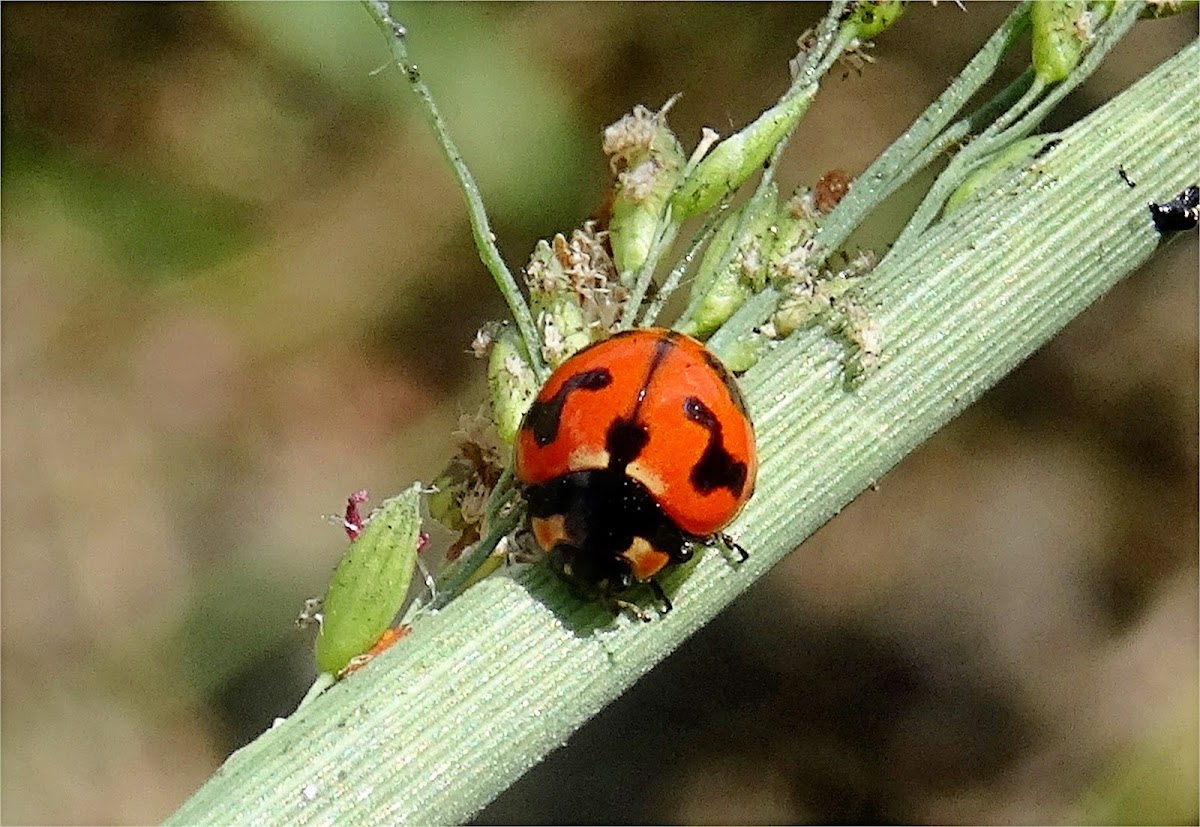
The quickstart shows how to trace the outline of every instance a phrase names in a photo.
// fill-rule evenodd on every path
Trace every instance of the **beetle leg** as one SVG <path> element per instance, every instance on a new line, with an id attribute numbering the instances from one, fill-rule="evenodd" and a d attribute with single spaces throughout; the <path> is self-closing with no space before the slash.
<path id="1" fill-rule="evenodd" d="M 749 554 L 741 545 L 737 543 L 731 535 L 724 533 L 720 533 L 715 536 L 725 547 L 727 550 L 737 552 L 740 557 L 740 562 L 744 563 L 749 558 Z"/>
<path id="2" fill-rule="evenodd" d="M 647 623 L 653 621 L 653 615 L 648 611 L 635 603 L 615 597 L 610 597 L 615 612 L 619 613 L 623 611 L 629 613 L 640 621 Z"/>
<path id="3" fill-rule="evenodd" d="M 660 584 L 654 579 L 647 581 L 656 598 L 659 603 L 659 609 L 660 615 L 666 615 L 672 610 L 673 606 L 671 602 L 663 590 Z"/>

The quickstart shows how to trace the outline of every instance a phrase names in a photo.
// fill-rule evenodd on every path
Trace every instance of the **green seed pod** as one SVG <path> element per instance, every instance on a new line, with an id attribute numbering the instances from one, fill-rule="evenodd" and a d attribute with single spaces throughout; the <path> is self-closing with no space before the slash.
<path id="1" fill-rule="evenodd" d="M 734 236 L 749 204 L 745 203 L 730 211 L 711 238 L 705 250 L 693 281 L 689 306 L 683 315 L 689 317 L 702 298 L 709 290 L 717 275 L 717 266 L 726 256 L 734 240 Z"/>
<path id="2" fill-rule="evenodd" d="M 691 300 L 679 328 L 683 333 L 704 339 L 727 320 L 757 291 L 765 286 L 768 262 L 774 248 L 776 227 L 774 221 L 777 216 L 777 189 L 773 184 L 762 198 L 748 202 L 728 216 L 719 228 L 701 261 L 693 288 Z M 744 231 L 735 239 L 738 227 L 744 225 Z"/>
<path id="3" fill-rule="evenodd" d="M 694 315 L 680 326 L 680 330 L 688 335 L 702 339 L 706 338 L 733 315 L 752 295 L 750 287 L 740 280 L 736 271 L 736 265 L 723 270 L 707 292 L 703 296 Z"/>
<path id="4" fill-rule="evenodd" d="M 1032 57 L 1036 80 L 1044 84 L 1051 84 L 1061 82 L 1078 64 L 1087 41 L 1090 37 L 1090 21 L 1084 0 L 1038 0 L 1031 5 Z"/>
<path id="5" fill-rule="evenodd" d="M 421 520 L 419 510 L 422 486 L 417 482 L 410 489 L 386 501 L 374 511 L 356 539 L 352 541 L 336 568 L 324 601 L 323 620 L 315 642 L 316 664 L 322 672 L 336 674 L 346 667 L 352 658 L 369 650 L 388 627 L 404 602 L 416 563 Z"/>
<path id="6" fill-rule="evenodd" d="M 1017 169 L 1029 163 L 1043 153 L 1059 143 L 1059 139 L 1054 135 L 1041 134 L 1025 138 L 996 153 L 971 172 L 963 182 L 948 198 L 943 208 L 943 217 L 949 216 L 978 194 Z"/>
<path id="7" fill-rule="evenodd" d="M 747 127 L 718 144 L 696 167 L 683 183 L 672 199 L 673 216 L 679 221 L 712 208 L 727 195 L 734 191 L 761 167 L 779 142 L 795 125 L 807 109 L 817 91 L 815 84 L 781 101 L 766 111 Z"/>
<path id="8" fill-rule="evenodd" d="M 648 160 L 624 174 L 625 180 L 619 184 L 614 198 L 609 228 L 614 263 L 624 283 L 631 281 L 627 274 L 636 273 L 648 259 L 659 222 L 666 210 L 669 199 L 679 179 L 680 170 L 660 167 L 653 160 Z"/>
<path id="9" fill-rule="evenodd" d="M 616 178 L 615 190 L 608 230 L 615 268 L 625 281 L 645 263 L 654 240 L 655 232 L 678 182 L 686 159 L 677 138 L 664 120 L 669 104 L 656 114 L 639 105 L 630 113 L 604 131 L 604 149 Z"/>
<path id="10" fill-rule="evenodd" d="M 538 382 L 529 362 L 527 352 L 519 333 L 514 327 L 508 326 L 499 331 L 492 346 L 489 357 L 488 374 L 491 408 L 498 433 L 505 445 L 511 447 L 524 415 L 528 409 L 538 389 Z"/>
<path id="11" fill-rule="evenodd" d="M 843 34 L 853 40 L 862 41 L 871 39 L 891 26 L 902 14 L 908 4 L 907 0 L 883 0 L 879 2 L 854 2 L 842 24 Z"/>
<path id="12" fill-rule="evenodd" d="M 592 342 L 592 337 L 585 316 L 575 295 L 559 293 L 547 296 L 537 316 L 537 322 L 543 342 L 542 348 L 543 354 L 550 368 L 555 368 L 575 353 Z"/>

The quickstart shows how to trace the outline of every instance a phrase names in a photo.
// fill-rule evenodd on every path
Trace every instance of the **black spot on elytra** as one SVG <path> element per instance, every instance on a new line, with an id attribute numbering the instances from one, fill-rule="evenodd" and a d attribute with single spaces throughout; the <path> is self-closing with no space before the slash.
<path id="1" fill-rule="evenodd" d="M 646 426 L 632 419 L 618 418 L 611 423 L 606 435 L 606 449 L 609 454 L 608 468 L 621 471 L 639 455 L 649 439 L 649 433 Z"/>
<path id="2" fill-rule="evenodd" d="M 606 450 L 609 455 L 608 468 L 622 472 L 642 451 L 650 437 L 648 428 L 640 419 L 641 407 L 646 397 L 650 383 L 669 352 L 676 347 L 679 334 L 668 331 L 655 345 L 644 379 L 638 390 L 633 409 L 627 417 L 618 417 L 610 424 L 606 436 Z"/>
<path id="3" fill-rule="evenodd" d="M 535 401 L 526 415 L 523 427 L 531 431 L 538 446 L 543 447 L 553 442 L 557 437 L 563 409 L 567 400 L 572 393 L 579 390 L 590 391 L 600 390 L 611 384 L 612 378 L 610 371 L 604 368 L 595 368 L 571 376 L 553 397 L 544 401 Z"/>
<path id="4" fill-rule="evenodd" d="M 688 397 L 684 403 L 684 410 L 687 417 L 705 428 L 708 432 L 708 442 L 700 459 L 693 468 L 690 477 L 692 483 L 701 493 L 708 493 L 719 488 L 727 488 L 735 498 L 741 496 L 747 476 L 747 467 L 744 462 L 736 461 L 725 448 L 721 424 L 713 413 L 696 397 Z"/>

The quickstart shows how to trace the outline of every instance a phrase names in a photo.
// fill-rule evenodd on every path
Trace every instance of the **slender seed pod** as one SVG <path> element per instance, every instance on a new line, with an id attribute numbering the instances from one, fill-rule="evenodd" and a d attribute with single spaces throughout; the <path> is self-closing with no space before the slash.
<path id="1" fill-rule="evenodd" d="M 818 89 L 814 84 L 780 101 L 739 132 L 719 143 L 696 167 L 683 183 L 671 201 L 674 219 L 681 220 L 710 209 L 760 169 L 780 140 L 791 131 L 807 109 Z"/>
<path id="2" fill-rule="evenodd" d="M 943 208 L 943 217 L 950 215 L 1003 177 L 1049 151 L 1061 141 L 1055 135 L 1041 134 L 1025 138 L 996 153 L 971 172 L 963 182 L 948 198 Z"/>
<path id="3" fill-rule="evenodd" d="M 776 227 L 774 221 L 777 216 L 777 189 L 773 184 L 764 197 L 748 202 L 725 219 L 701 261 L 693 290 L 691 303 L 680 326 L 680 331 L 699 338 L 705 338 L 728 319 L 756 292 L 765 286 L 769 259 L 774 248 Z M 735 237 L 739 226 L 744 227 L 743 232 Z"/>
<path id="4" fill-rule="evenodd" d="M 694 306 L 698 305 L 703 295 L 707 293 L 717 275 L 717 265 L 726 255 L 734 241 L 734 236 L 749 205 L 747 202 L 732 210 L 719 225 L 705 249 L 692 284 L 690 305 L 684 316 L 690 316 Z"/>

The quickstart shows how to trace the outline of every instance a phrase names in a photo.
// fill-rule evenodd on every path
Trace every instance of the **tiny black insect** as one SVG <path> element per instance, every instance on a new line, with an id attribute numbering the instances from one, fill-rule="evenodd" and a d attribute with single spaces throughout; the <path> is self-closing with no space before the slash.
<path id="1" fill-rule="evenodd" d="M 1160 204 L 1152 202 L 1148 205 L 1154 225 L 1160 234 L 1186 231 L 1196 228 L 1200 220 L 1200 186 L 1193 184 L 1186 188 L 1170 201 Z"/>
<path id="2" fill-rule="evenodd" d="M 1120 177 L 1129 188 L 1134 188 L 1138 185 L 1129 176 L 1123 165 L 1118 167 L 1118 173 Z"/>

